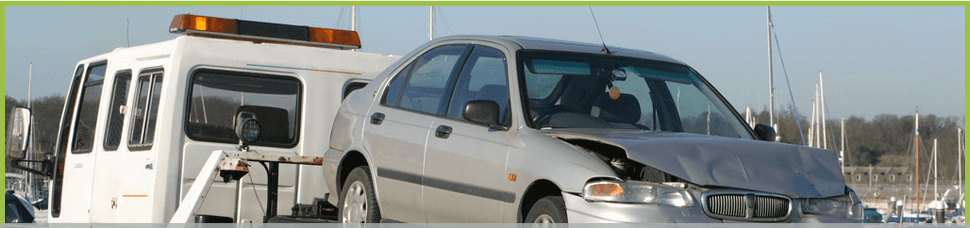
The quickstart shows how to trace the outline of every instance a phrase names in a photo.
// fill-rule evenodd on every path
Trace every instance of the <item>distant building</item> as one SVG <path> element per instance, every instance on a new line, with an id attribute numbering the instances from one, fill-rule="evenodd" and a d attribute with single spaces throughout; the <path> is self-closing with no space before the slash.
<path id="1" fill-rule="evenodd" d="M 847 183 L 854 186 L 867 186 L 870 184 L 874 187 L 881 186 L 912 185 L 915 178 L 909 167 L 889 167 L 875 166 L 871 167 L 867 166 L 854 166 L 850 167 L 844 167 L 843 174 Z"/>

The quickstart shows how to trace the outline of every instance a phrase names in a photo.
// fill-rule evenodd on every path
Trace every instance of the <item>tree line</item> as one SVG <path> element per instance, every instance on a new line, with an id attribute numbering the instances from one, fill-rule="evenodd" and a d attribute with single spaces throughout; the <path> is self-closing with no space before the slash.
<path id="1" fill-rule="evenodd" d="M 851 116 L 845 119 L 846 166 L 892 166 L 913 167 L 915 163 L 915 149 L 917 145 L 914 141 L 915 115 L 898 116 L 893 114 L 879 114 L 868 120 L 863 117 Z M 920 118 L 920 169 L 921 177 L 929 176 L 927 169 L 932 166 L 931 155 L 933 147 L 933 139 L 937 139 L 939 174 L 941 180 L 955 179 L 958 172 L 963 172 L 963 166 L 957 166 L 958 148 L 957 130 L 964 121 L 963 117 L 941 117 L 931 114 L 922 114 Z M 35 126 L 33 149 L 37 153 L 50 153 L 55 145 L 57 131 L 64 100 L 64 95 L 55 94 L 48 96 L 37 98 L 32 102 Z M 776 111 L 775 117 L 782 143 L 803 145 L 793 109 L 789 106 Z M 829 147 L 837 156 L 842 140 L 840 119 L 829 119 L 827 123 L 828 129 L 826 136 Z M 5 123 L 9 123 L 9 113 L 13 106 L 26 107 L 26 102 L 5 96 Z M 808 116 L 799 115 L 801 127 L 806 136 L 810 124 Z M 758 122 L 766 123 L 769 118 L 768 111 L 760 111 L 755 116 Z M 11 170 L 9 157 L 7 159 L 7 170 Z"/>

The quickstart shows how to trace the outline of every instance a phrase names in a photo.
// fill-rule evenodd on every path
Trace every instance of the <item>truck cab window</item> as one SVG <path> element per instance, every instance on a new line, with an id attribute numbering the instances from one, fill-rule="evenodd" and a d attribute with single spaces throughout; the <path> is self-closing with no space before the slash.
<path id="1" fill-rule="evenodd" d="M 129 142 L 129 150 L 147 150 L 151 148 L 153 142 L 155 126 L 157 115 L 158 103 L 161 93 L 162 78 L 163 74 L 160 70 L 141 74 L 138 78 L 136 103 L 131 112 L 133 117 L 131 136 Z"/>
<path id="2" fill-rule="evenodd" d="M 74 137 L 72 143 L 72 153 L 87 153 L 93 150 L 94 136 L 97 123 L 98 109 L 102 90 L 102 86 L 107 64 L 106 62 L 89 65 L 87 72 L 87 76 L 84 82 L 81 94 L 81 98 L 76 117 L 74 128 Z"/>
<path id="3" fill-rule="evenodd" d="M 122 133 L 123 122 L 126 110 L 125 109 L 131 78 L 131 71 L 123 71 L 116 74 L 114 87 L 112 91 L 113 94 L 108 115 L 107 132 L 104 146 L 106 151 L 113 151 L 118 149 Z"/>

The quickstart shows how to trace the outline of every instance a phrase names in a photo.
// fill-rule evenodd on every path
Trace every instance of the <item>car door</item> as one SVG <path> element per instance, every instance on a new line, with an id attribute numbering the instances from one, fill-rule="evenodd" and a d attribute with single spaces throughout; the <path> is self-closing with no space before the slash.
<path id="1" fill-rule="evenodd" d="M 376 187 L 383 218 L 405 222 L 426 222 L 422 201 L 422 180 L 427 138 L 434 120 L 439 115 L 443 115 L 447 102 L 443 92 L 447 90 L 463 56 L 468 48 L 466 45 L 449 45 L 431 49 L 406 67 L 392 78 L 384 94 L 371 109 L 369 113 L 370 119 L 363 128 L 364 137 L 362 143 L 373 160 L 376 179 Z"/>
<path id="2" fill-rule="evenodd" d="M 509 130 L 510 122 L 508 81 L 505 55 L 499 49 L 476 45 L 467 59 L 453 90 L 446 116 L 437 118 L 432 125 L 434 129 L 429 133 L 425 166 L 424 193 L 424 203 L 429 222 L 497 222 L 503 218 L 503 208 L 514 202 L 515 194 L 508 189 L 510 179 L 505 170 L 509 149 Z M 467 103 L 474 100 L 491 100 L 499 105 L 499 127 L 493 128 L 465 120 L 462 111 Z"/>

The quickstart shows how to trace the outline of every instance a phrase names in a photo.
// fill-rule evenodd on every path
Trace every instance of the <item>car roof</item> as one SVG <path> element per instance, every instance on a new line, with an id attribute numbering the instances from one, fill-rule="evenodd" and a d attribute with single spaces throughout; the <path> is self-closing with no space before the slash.
<path id="1" fill-rule="evenodd" d="M 441 38 L 441 40 L 450 40 L 455 39 L 459 40 L 466 39 L 470 39 L 488 41 L 505 44 L 507 46 L 515 46 L 520 49 L 533 50 L 556 51 L 577 52 L 595 54 L 603 54 L 603 44 L 586 43 L 573 41 L 543 38 L 520 36 L 497 36 L 475 35 L 461 35 L 457 36 L 452 36 Z M 673 63 L 687 66 L 687 64 L 668 56 L 652 52 L 634 49 L 624 48 L 606 45 L 610 51 L 612 55 L 645 59 Z"/>

